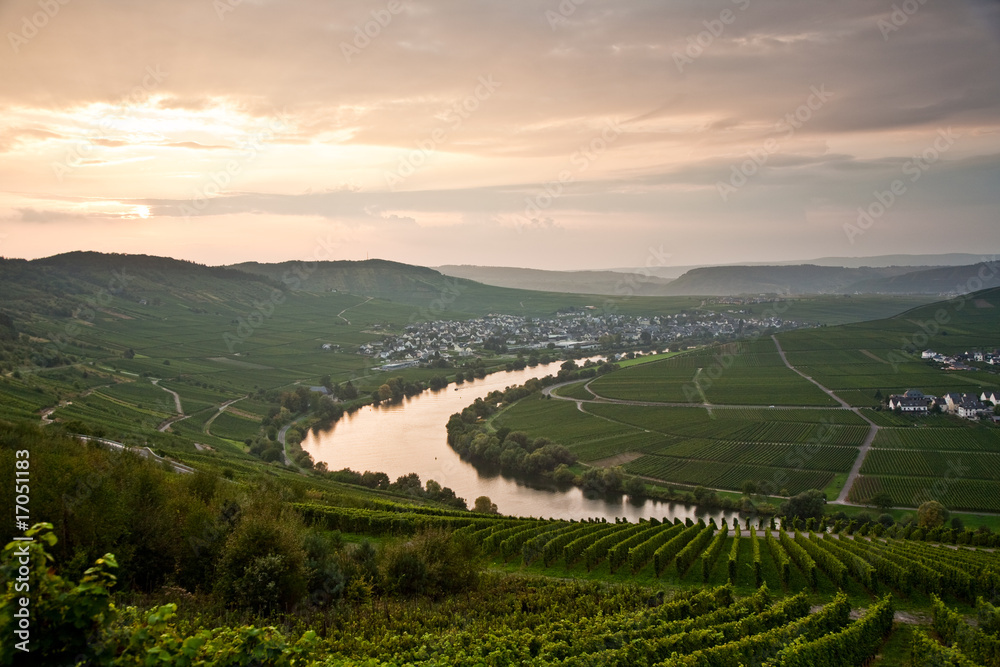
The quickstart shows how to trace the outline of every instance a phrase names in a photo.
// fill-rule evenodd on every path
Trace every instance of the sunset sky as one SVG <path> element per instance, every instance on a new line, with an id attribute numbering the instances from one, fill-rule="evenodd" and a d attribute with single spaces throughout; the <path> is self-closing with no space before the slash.
<path id="1" fill-rule="evenodd" d="M 422 265 L 479 264 L 565 269 L 803 259 L 832 255 L 952 252 L 996 253 L 1000 243 L 1000 4 L 952 0 L 856 1 L 493 0 L 333 2 L 326 0 L 3 0 L 0 5 L 0 256 L 33 258 L 74 250 L 157 254 L 210 263 L 378 257 Z"/>

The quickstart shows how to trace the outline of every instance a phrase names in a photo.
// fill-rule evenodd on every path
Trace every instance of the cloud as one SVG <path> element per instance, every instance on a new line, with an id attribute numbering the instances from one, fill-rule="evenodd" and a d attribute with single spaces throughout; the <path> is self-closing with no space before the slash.
<path id="1" fill-rule="evenodd" d="M 47 223 L 71 221 L 79 221 L 86 220 L 88 216 L 80 214 L 74 214 L 63 211 L 27 208 L 15 208 L 13 216 L 8 220 L 29 223 Z"/>
<path id="2" fill-rule="evenodd" d="M 32 192 L 39 202 L 21 222 L 36 222 L 58 210 L 59 197 L 101 198 L 150 207 L 152 215 L 176 224 L 199 193 L 208 204 L 193 213 L 199 222 L 226 225 L 239 218 L 282 225 L 281 234 L 296 235 L 288 225 L 337 224 L 342 229 L 391 228 L 420 253 L 419 233 L 451 245 L 447 230 L 494 253 L 528 250 L 489 241 L 487 230 L 531 232 L 540 238 L 575 235 L 582 261 L 602 261 L 615 236 L 597 229 L 600 222 L 642 238 L 657 239 L 668 231 L 696 246 L 718 247 L 721 229 L 736 252 L 775 252 L 760 236 L 799 238 L 809 221 L 823 220 L 831 228 L 898 172 L 940 128 L 951 127 L 964 137 L 893 213 L 925 219 L 913 203 L 934 197 L 954 227 L 982 233 L 982 212 L 997 203 L 991 183 L 1000 150 L 1000 86 L 990 65 L 1000 59 L 1000 7 L 990 2 L 926 3 L 888 34 L 880 22 L 893 21 L 892 5 L 859 0 L 820 3 L 714 0 L 671 4 L 656 0 L 588 0 L 580 4 L 543 0 L 403 0 L 403 11 L 384 18 L 384 3 L 331 3 L 318 0 L 241 2 L 220 17 L 207 0 L 88 0 L 86 4 L 66 3 L 38 34 L 6 61 L 0 84 L 0 183 L 11 192 Z M 719 199 L 715 185 L 770 139 L 780 146 L 728 203 Z M 15 26 L 38 9 L 35 0 L 12 0 L 0 4 L 0 25 Z M 832 95 L 789 135 L 781 121 L 803 109 L 816 86 Z M 587 157 L 588 147 L 612 121 L 623 130 L 599 156 Z M 525 216 L 527 203 L 547 194 L 564 171 L 571 177 L 542 211 Z M 86 167 L 54 184 L 51 166 L 68 158 Z M 385 178 L 407 160 L 421 163 L 391 192 Z M 484 76 L 500 83 L 489 96 L 476 95 Z M 810 226 L 814 246 L 824 247 L 826 232 Z M 205 197 L 206 183 L 224 183 Z M 149 71 L 167 73 L 153 83 Z"/>

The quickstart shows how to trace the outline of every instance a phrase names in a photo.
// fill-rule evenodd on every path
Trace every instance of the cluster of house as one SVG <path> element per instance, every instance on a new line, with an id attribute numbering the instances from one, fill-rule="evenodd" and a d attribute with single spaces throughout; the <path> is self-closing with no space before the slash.
<path id="1" fill-rule="evenodd" d="M 911 389 L 900 395 L 890 395 L 888 402 L 888 408 L 910 414 L 926 414 L 935 409 L 969 419 L 978 419 L 982 416 L 988 416 L 993 414 L 994 406 L 1000 404 L 1000 391 L 985 391 L 980 395 L 965 393 L 949 393 L 939 397 L 927 395 L 918 390 Z"/>
<path id="2" fill-rule="evenodd" d="M 976 369 L 968 364 L 973 362 L 982 363 L 987 363 L 993 365 L 1000 365 L 1000 351 L 987 352 L 979 351 L 959 353 L 952 355 L 945 355 L 928 349 L 921 352 L 921 358 L 925 360 L 930 360 L 940 364 L 947 370 L 974 370 Z"/>
<path id="3" fill-rule="evenodd" d="M 435 358 L 467 357 L 485 349 L 521 351 L 568 348 L 583 350 L 596 350 L 611 342 L 616 345 L 654 345 L 668 343 L 677 344 L 686 340 L 719 339 L 748 335 L 757 330 L 768 329 L 784 330 L 801 327 L 800 323 L 779 318 L 748 315 L 739 317 L 724 313 L 697 312 L 648 317 L 622 315 L 615 313 L 597 314 L 584 309 L 560 314 L 554 318 L 526 318 L 521 316 L 492 314 L 467 321 L 436 321 L 410 324 L 398 335 L 386 335 L 380 340 L 358 346 L 358 353 L 380 359 L 398 369 Z"/>

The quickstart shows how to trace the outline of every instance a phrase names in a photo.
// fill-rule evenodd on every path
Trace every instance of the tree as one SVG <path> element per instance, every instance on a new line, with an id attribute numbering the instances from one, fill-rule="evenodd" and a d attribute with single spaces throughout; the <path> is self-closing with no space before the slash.
<path id="1" fill-rule="evenodd" d="M 750 480 L 746 480 L 742 486 L 742 494 L 745 496 L 751 496 L 755 494 L 758 489 L 757 485 L 754 481 Z"/>
<path id="2" fill-rule="evenodd" d="M 625 485 L 625 493 L 633 499 L 642 498 L 645 494 L 645 483 L 638 477 L 630 477 Z"/>
<path id="3" fill-rule="evenodd" d="M 390 486 L 395 490 L 417 496 L 421 495 L 423 491 L 423 486 L 417 473 L 410 473 L 406 475 L 399 476 L 395 482 Z"/>
<path id="4" fill-rule="evenodd" d="M 378 394 L 380 401 L 387 401 L 393 399 L 393 392 L 391 387 L 387 384 L 382 384 L 378 390 Z"/>
<path id="5" fill-rule="evenodd" d="M 716 506 L 718 503 L 718 497 L 715 491 L 701 486 L 697 486 L 693 493 L 696 504 L 702 506 Z"/>
<path id="6" fill-rule="evenodd" d="M 496 504 L 492 502 L 490 498 L 484 495 L 476 498 L 474 503 L 473 512 L 487 514 L 498 514 L 498 508 Z"/>
<path id="7" fill-rule="evenodd" d="M 880 491 L 872 496 L 866 503 L 868 505 L 873 506 L 883 511 L 890 509 L 893 504 L 893 500 L 891 494 L 886 491 Z"/>
<path id="8" fill-rule="evenodd" d="M 811 489 L 794 496 L 790 498 L 781 505 L 781 512 L 784 516 L 798 518 L 819 517 L 823 516 L 825 505 L 827 501 L 825 494 L 821 491 L 815 489 Z"/>
<path id="9" fill-rule="evenodd" d="M 918 518 L 918 527 L 923 528 L 934 528 L 945 525 L 949 518 L 949 512 L 942 504 L 937 501 L 932 500 L 924 502 L 920 505 L 917 512 Z"/>

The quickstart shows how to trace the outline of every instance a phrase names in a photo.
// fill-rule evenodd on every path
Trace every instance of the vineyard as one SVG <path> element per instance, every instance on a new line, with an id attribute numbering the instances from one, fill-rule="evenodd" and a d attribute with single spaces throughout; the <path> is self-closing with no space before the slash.
<path id="1" fill-rule="evenodd" d="M 951 482 L 945 478 L 913 477 L 861 475 L 850 490 L 849 501 L 864 504 L 881 491 L 889 493 L 895 506 L 914 507 L 929 499 L 936 499 L 950 509 L 957 510 L 1000 512 L 1000 484 L 992 481 L 967 479 Z M 975 460 L 967 457 L 964 465 L 975 466 Z M 946 473 L 947 469 L 938 472 Z"/>
<path id="2" fill-rule="evenodd" d="M 749 527 L 746 538 L 738 524 L 718 526 L 699 522 L 581 523 L 557 521 L 514 521 L 474 522 L 458 530 L 482 546 L 482 553 L 507 568 L 554 574 L 575 573 L 579 576 L 611 576 L 628 580 L 697 585 L 705 583 L 730 584 L 749 591 L 764 584 L 772 590 L 846 591 L 853 595 L 870 596 L 891 593 L 906 598 L 916 595 L 947 595 L 972 604 L 979 596 L 993 596 L 1000 587 L 1000 554 L 971 548 L 939 546 L 914 539 L 878 538 L 858 531 L 851 535 L 839 524 L 833 527 L 837 533 Z"/>
<path id="3" fill-rule="evenodd" d="M 1000 452 L 1000 429 L 981 427 L 960 429 L 924 428 L 885 428 L 880 430 L 873 444 L 876 448 L 945 450 L 962 450 L 978 452 Z"/>
<path id="4" fill-rule="evenodd" d="M 812 384 L 785 366 L 770 338 L 725 345 L 672 358 L 626 368 L 593 381 L 589 387 L 598 395 L 617 399 L 666 402 L 701 403 L 704 399 L 719 404 L 830 406 L 836 405 L 834 401 Z"/>
<path id="5" fill-rule="evenodd" d="M 861 469 L 862 474 L 936 477 L 947 471 L 952 479 L 961 479 L 1000 480 L 1000 454 L 893 450 L 870 450 Z"/>
<path id="6" fill-rule="evenodd" d="M 776 493 L 784 489 L 793 494 L 813 488 L 825 489 L 838 475 L 850 471 L 869 427 L 860 417 L 846 410 L 743 408 L 714 410 L 710 415 L 703 409 L 584 403 L 582 412 L 571 402 L 527 397 L 501 412 L 495 419 L 496 426 L 525 431 L 530 437 L 545 437 L 568 448 L 583 461 L 593 461 L 631 451 L 640 456 L 625 466 L 628 473 L 680 484 L 739 490 L 748 480 L 771 489 Z"/>
<path id="7" fill-rule="evenodd" d="M 780 483 L 762 488 L 787 491 L 790 495 L 815 488 L 822 489 L 830 483 L 835 475 L 831 472 L 775 468 L 748 464 L 732 464 L 713 461 L 695 460 L 655 455 L 647 455 L 626 464 L 625 470 L 633 474 L 686 484 L 737 490 L 748 480 L 761 485 L 777 479 Z M 847 463 L 845 470 L 851 466 Z"/>

